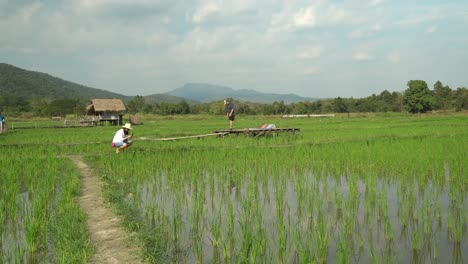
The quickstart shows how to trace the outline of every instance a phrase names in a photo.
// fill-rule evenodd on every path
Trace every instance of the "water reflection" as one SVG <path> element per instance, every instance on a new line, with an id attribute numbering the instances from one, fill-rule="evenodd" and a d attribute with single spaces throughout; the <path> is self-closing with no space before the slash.
<path id="1" fill-rule="evenodd" d="M 1 237 L 1 251 L 2 263 L 28 263 L 28 259 L 30 259 L 29 252 L 29 248 L 26 235 L 26 227 L 31 216 L 32 212 L 32 206 L 29 197 L 29 192 L 24 192 L 17 196 L 16 204 L 16 208 L 18 211 L 14 219 L 7 215 L 6 222 L 3 227 Z"/>
<path id="2" fill-rule="evenodd" d="M 414 263 L 463 263 L 468 253 L 466 222 L 468 209 L 466 192 L 458 186 L 440 181 L 426 180 L 421 184 L 418 177 L 401 180 L 395 177 L 317 176 L 311 170 L 300 174 L 294 172 L 287 175 L 243 175 L 240 182 L 233 174 L 220 174 L 205 172 L 199 181 L 195 181 L 176 187 L 167 183 L 167 177 L 163 174 L 140 185 L 141 194 L 136 204 L 153 226 L 163 223 L 171 230 L 178 230 L 172 236 L 182 248 L 186 248 L 185 261 L 201 260 L 205 262 L 239 262 L 241 254 L 266 262 L 302 263 L 316 260 L 333 263 L 345 259 L 355 263 L 385 262 Z M 449 170 L 445 179 L 450 180 Z"/>

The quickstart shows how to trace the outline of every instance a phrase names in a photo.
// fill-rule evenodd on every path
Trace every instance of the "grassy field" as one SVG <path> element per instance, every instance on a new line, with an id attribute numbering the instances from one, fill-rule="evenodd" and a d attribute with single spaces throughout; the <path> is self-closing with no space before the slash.
<path id="1" fill-rule="evenodd" d="M 292 127 L 301 129 L 300 133 L 255 138 L 242 136 L 214 137 L 173 141 L 155 141 L 150 139 L 204 134 L 229 127 L 224 117 L 202 116 L 162 117 L 158 116 L 143 116 L 143 124 L 134 128 L 134 146 L 117 155 L 109 145 L 117 127 L 43 129 L 11 129 L 8 134 L 0 135 L 1 154 L 0 185 L 2 252 L 3 262 L 27 260 L 31 262 L 84 262 L 92 252 L 82 214 L 76 203 L 79 187 L 79 175 L 66 156 L 81 155 L 106 184 L 106 196 L 118 212 L 123 215 L 128 229 L 138 234 L 143 248 L 142 256 L 147 262 L 212 263 L 367 263 L 371 262 L 462 263 L 468 259 L 467 219 L 468 215 L 467 191 L 468 183 L 468 115 L 455 113 L 419 115 L 394 114 L 337 116 L 332 118 L 314 118 L 288 119 L 266 116 L 238 116 L 235 128 L 252 128 L 271 122 L 280 128 Z"/>

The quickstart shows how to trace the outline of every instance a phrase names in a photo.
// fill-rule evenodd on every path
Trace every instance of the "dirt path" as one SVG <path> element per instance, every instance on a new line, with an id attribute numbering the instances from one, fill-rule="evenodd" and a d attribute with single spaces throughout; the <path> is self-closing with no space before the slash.
<path id="1" fill-rule="evenodd" d="M 93 175 L 89 167 L 83 161 L 81 157 L 74 156 L 70 158 L 80 170 L 82 181 L 81 195 L 79 199 L 80 206 L 87 215 L 87 223 L 91 237 L 97 251 L 90 261 L 90 263 L 142 263 L 138 254 L 138 249 L 128 244 L 129 238 L 128 234 L 123 229 L 120 225 L 120 218 L 113 214 L 110 208 L 106 207 L 102 195 L 102 184 L 97 176 Z"/>

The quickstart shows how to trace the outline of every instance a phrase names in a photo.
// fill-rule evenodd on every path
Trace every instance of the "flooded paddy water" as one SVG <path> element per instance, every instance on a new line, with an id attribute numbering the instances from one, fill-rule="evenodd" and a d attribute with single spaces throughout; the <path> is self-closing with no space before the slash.
<path id="1" fill-rule="evenodd" d="M 218 176 L 205 174 L 205 181 L 183 185 L 180 194 L 167 187 L 165 175 L 161 175 L 161 182 L 146 182 L 139 186 L 141 193 L 128 199 L 134 200 L 148 225 L 157 225 L 167 217 L 166 224 L 178 230 L 174 236 L 185 260 L 191 263 L 201 259 L 205 262 L 239 262 L 255 252 L 254 262 L 277 263 L 302 263 L 316 260 L 332 263 L 344 260 L 354 263 L 369 263 L 373 261 L 407 263 L 462 263 L 468 260 L 468 243 L 466 229 L 468 206 L 466 193 L 459 197 L 450 197 L 450 185 L 438 186 L 431 183 L 421 187 L 415 182 L 388 181 L 380 179 L 371 182 L 339 176 L 316 177 L 310 172 L 303 175 L 292 174 L 282 182 L 271 180 L 226 185 Z"/>

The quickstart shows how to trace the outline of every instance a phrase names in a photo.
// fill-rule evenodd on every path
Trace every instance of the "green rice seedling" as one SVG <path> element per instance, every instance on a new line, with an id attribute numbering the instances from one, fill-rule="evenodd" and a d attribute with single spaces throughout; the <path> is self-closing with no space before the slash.
<path id="1" fill-rule="evenodd" d="M 259 209 L 255 215 L 254 219 L 255 223 L 254 232 L 255 236 L 254 237 L 254 242 L 252 246 L 252 252 L 250 260 L 251 264 L 253 262 L 267 263 L 270 261 L 267 252 L 267 239 L 268 235 L 266 230 L 263 224 L 264 223 L 263 214 Z"/>
<path id="2" fill-rule="evenodd" d="M 336 217 L 338 220 L 342 218 L 343 214 L 343 207 L 344 207 L 343 203 L 343 198 L 341 190 L 339 190 L 338 185 L 334 185 L 337 187 L 334 190 L 334 194 L 336 210 Z"/>
<path id="3" fill-rule="evenodd" d="M 313 230 L 313 219 L 310 219 L 310 223 L 304 229 L 304 226 L 298 225 L 294 226 L 296 227 L 292 236 L 292 242 L 294 245 L 295 254 L 294 261 L 296 263 L 313 263 L 317 258 L 316 256 L 318 248 L 314 242 L 314 233 L 305 231 L 310 225 L 310 230 Z"/>
<path id="4" fill-rule="evenodd" d="M 372 243 L 370 243 L 370 249 L 369 247 L 371 262 L 372 264 L 376 264 L 380 263 L 379 258 L 375 252 L 375 251 L 374 247 Z"/>
<path id="5" fill-rule="evenodd" d="M 326 262 L 328 255 L 328 251 L 330 240 L 330 236 L 329 229 L 327 223 L 325 219 L 317 219 L 317 223 L 314 230 L 315 236 L 315 240 L 318 246 L 316 246 L 317 253 L 315 254 L 317 263 L 322 263 Z"/>
<path id="6" fill-rule="evenodd" d="M 211 243 L 214 248 L 215 251 L 218 251 L 220 248 L 222 242 L 221 239 L 221 217 L 220 213 L 213 215 L 213 217 L 211 222 L 211 226 L 210 233 L 211 231 L 210 239 Z"/>
<path id="7" fill-rule="evenodd" d="M 434 246 L 433 250 L 433 254 L 432 261 L 437 262 L 438 260 L 438 250 L 437 246 L 438 245 Z"/>
<path id="8" fill-rule="evenodd" d="M 451 207 L 448 213 L 447 218 L 447 229 L 448 229 L 451 240 L 457 243 L 460 243 L 462 239 L 463 234 L 466 229 L 466 214 L 463 209 L 460 205 L 451 205 Z"/>
<path id="9" fill-rule="evenodd" d="M 252 220 L 252 216 L 255 210 L 253 202 L 250 198 L 251 197 L 247 197 L 242 200 L 242 211 L 239 223 L 242 236 L 240 248 L 239 253 L 239 261 L 248 261 L 250 258 L 252 253 L 251 251 L 254 241 L 254 235 L 252 225 L 253 225 Z"/>
<path id="10" fill-rule="evenodd" d="M 392 227 L 391 222 L 388 216 L 384 218 L 384 229 L 385 237 L 388 242 L 393 242 L 394 238 L 394 235 Z"/>
<path id="11" fill-rule="evenodd" d="M 420 230 L 419 230 L 416 228 L 412 233 L 412 245 L 413 253 L 415 252 L 417 253 L 420 249 L 421 251 L 422 245 L 422 236 Z"/>
<path id="12" fill-rule="evenodd" d="M 234 206 L 233 204 L 230 200 L 227 204 L 228 209 L 227 210 L 226 229 L 225 236 L 223 239 L 224 243 L 223 244 L 223 260 L 226 261 L 231 261 L 232 253 L 234 251 L 235 247 L 235 242 L 234 231 L 235 225 L 234 223 L 235 219 L 234 210 Z"/>
<path id="13" fill-rule="evenodd" d="M 343 235 L 345 236 L 342 236 L 338 243 L 337 262 L 340 263 L 350 263 L 351 261 L 351 254 L 352 254 L 350 246 L 348 242 L 347 235 Z"/>

